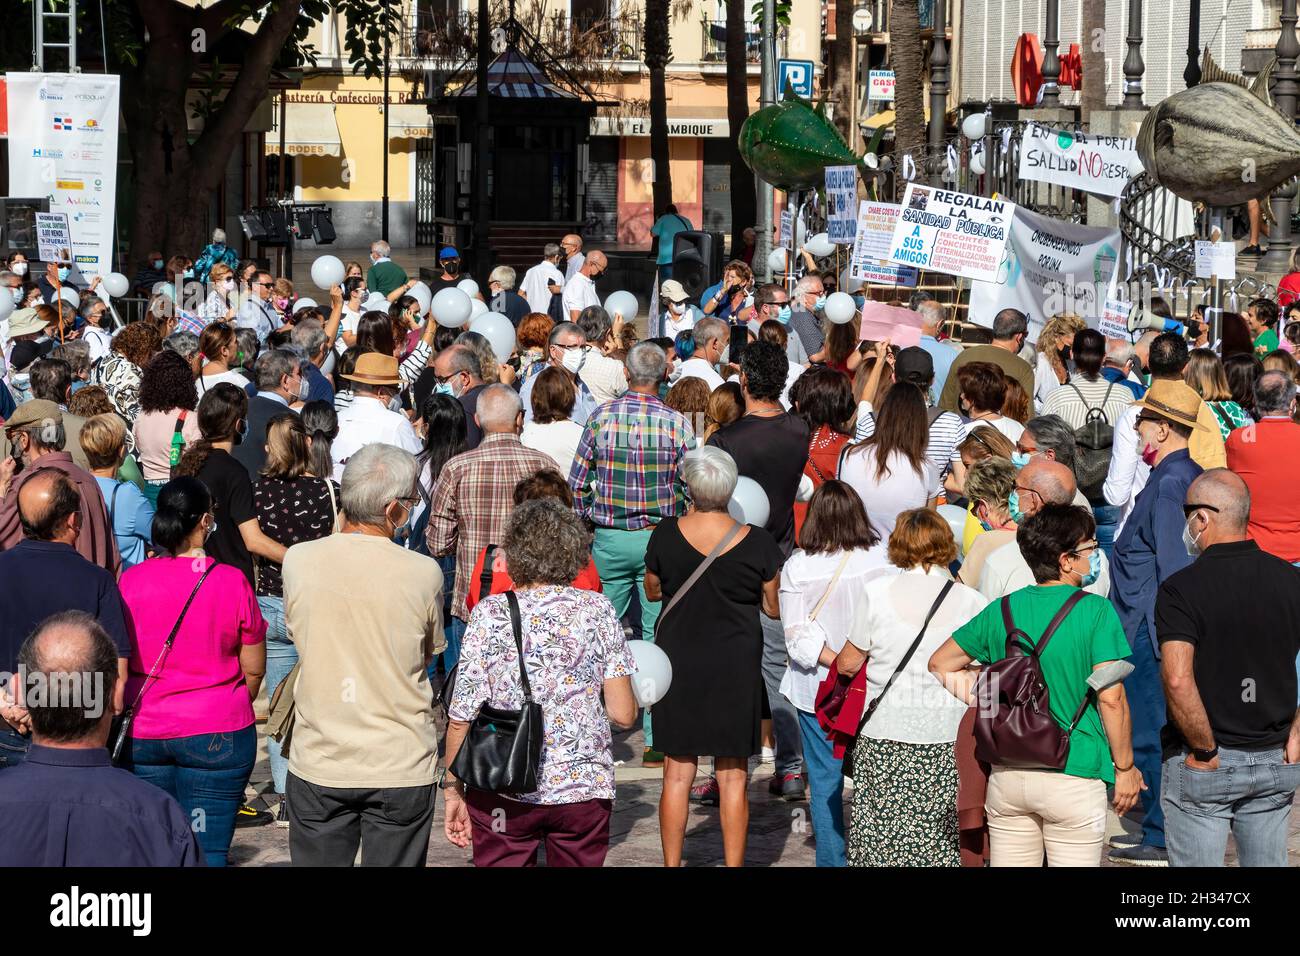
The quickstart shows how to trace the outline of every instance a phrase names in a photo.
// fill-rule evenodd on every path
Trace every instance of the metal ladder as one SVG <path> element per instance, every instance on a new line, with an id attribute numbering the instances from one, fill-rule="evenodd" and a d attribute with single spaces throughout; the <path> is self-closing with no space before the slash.
<path id="1" fill-rule="evenodd" d="M 68 72 L 80 72 L 77 62 L 76 29 L 77 7 L 76 0 L 33 0 L 34 27 L 33 72 L 46 72 L 46 51 L 61 50 L 67 51 Z M 54 27 L 56 21 L 62 21 L 66 26 L 66 42 L 58 42 L 48 39 L 49 35 L 62 35 L 57 27 L 51 31 L 46 27 Z M 56 7 L 66 5 L 66 11 L 60 12 Z"/>

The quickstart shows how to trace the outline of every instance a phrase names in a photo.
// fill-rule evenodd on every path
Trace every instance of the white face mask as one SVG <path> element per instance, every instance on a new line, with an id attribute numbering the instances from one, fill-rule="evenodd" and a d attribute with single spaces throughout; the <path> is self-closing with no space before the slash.
<path id="1" fill-rule="evenodd" d="M 28 270 L 28 266 L 26 262 L 19 262 L 11 265 L 11 271 L 18 276 L 23 276 L 27 274 Z"/>
<path id="2" fill-rule="evenodd" d="M 1197 535 L 1193 535 L 1190 529 L 1190 518 L 1195 516 L 1196 512 L 1193 512 L 1193 515 L 1188 518 L 1183 530 L 1182 535 L 1183 543 L 1189 556 L 1196 557 L 1200 555 L 1203 550 L 1199 542 L 1199 538 L 1203 532 Z"/>
<path id="3" fill-rule="evenodd" d="M 562 361 L 563 367 L 573 375 L 577 375 L 585 361 L 586 353 L 585 347 L 565 349 Z"/>
<path id="4" fill-rule="evenodd" d="M 298 396 L 301 401 L 307 401 L 310 390 L 310 384 L 305 376 L 303 376 L 300 381 L 300 385 L 298 391 Z"/>
<path id="5" fill-rule="evenodd" d="M 234 278 L 230 278 L 223 281 L 222 286 L 223 290 L 227 292 L 233 292 L 236 284 Z"/>

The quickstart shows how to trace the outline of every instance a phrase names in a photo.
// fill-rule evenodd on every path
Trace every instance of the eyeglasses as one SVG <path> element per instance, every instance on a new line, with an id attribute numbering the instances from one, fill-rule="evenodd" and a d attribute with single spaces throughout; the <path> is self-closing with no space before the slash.
<path id="1" fill-rule="evenodd" d="M 1031 494 L 1037 497 L 1041 503 L 1045 503 L 1040 493 L 1033 489 L 1016 484 L 1014 486 L 1014 490 L 1023 494 Z"/>
<path id="2" fill-rule="evenodd" d="M 445 384 L 453 378 L 462 373 L 458 371 L 447 374 L 448 375 L 443 376 L 435 374 L 435 384 Z"/>
<path id="3" fill-rule="evenodd" d="M 1080 547 L 1072 550 L 1068 553 L 1075 556 L 1081 556 L 1090 551 L 1096 550 L 1099 546 L 1098 542 L 1094 540 Z"/>
<path id="4" fill-rule="evenodd" d="M 1135 420 L 1135 430 L 1142 422 L 1160 423 L 1166 421 L 1162 417 L 1153 415 L 1139 414 Z"/>
<path id="5" fill-rule="evenodd" d="M 1204 510 L 1219 513 L 1220 509 L 1214 506 L 1206 504 L 1193 503 L 1184 505 L 1183 510 L 1185 518 L 1189 518 L 1195 511 Z"/>

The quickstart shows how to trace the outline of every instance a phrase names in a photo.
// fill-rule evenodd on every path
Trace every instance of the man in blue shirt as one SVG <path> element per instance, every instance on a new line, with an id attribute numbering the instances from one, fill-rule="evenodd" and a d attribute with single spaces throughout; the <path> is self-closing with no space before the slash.
<path id="1" fill-rule="evenodd" d="M 290 343 L 304 354 L 307 360 L 302 369 L 308 387 L 304 402 L 325 401 L 332 404 L 334 399 L 334 390 L 329 380 L 320 369 L 330 354 L 330 343 L 319 320 L 305 318 L 299 320 L 291 332 Z"/>
<path id="2" fill-rule="evenodd" d="M 679 213 L 675 204 L 670 204 L 663 215 L 652 226 L 651 232 L 658 240 L 658 249 L 657 262 L 660 282 L 672 278 L 672 266 L 675 237 L 679 232 L 694 230 L 694 225 Z"/>
<path id="3" fill-rule="evenodd" d="M 1206 427 L 1197 423 L 1199 395 L 1180 380 L 1156 380 L 1145 397 L 1134 405 L 1140 409 L 1135 425 L 1140 455 L 1153 469 L 1115 543 L 1111 571 L 1112 577 L 1111 598 L 1133 651 L 1131 659 L 1135 669 L 1124 682 L 1131 712 L 1134 759 L 1148 788 L 1142 794 L 1144 817 L 1140 842 L 1111 850 L 1111 861 L 1141 865 L 1167 865 L 1163 813 L 1159 804 L 1162 757 L 1160 732 L 1167 719 L 1155 622 L 1156 595 L 1161 583 L 1193 561 L 1182 538 L 1186 523 L 1182 508 L 1189 485 L 1203 472 L 1188 453 L 1188 442 L 1194 430 Z"/>
<path id="4" fill-rule="evenodd" d="M 956 348 L 938 341 L 937 337 L 947 316 L 945 306 L 936 300 L 930 299 L 919 303 L 916 310 L 922 318 L 922 334 L 919 346 L 930 354 L 933 360 L 935 376 L 932 388 L 935 401 L 942 394 L 951 366 L 960 353 Z"/>
<path id="5" fill-rule="evenodd" d="M 96 618 L 116 644 L 120 675 L 124 681 L 131 646 L 117 584 L 112 574 L 81 556 L 74 548 L 81 525 L 81 496 L 71 478 L 56 469 L 40 469 L 18 489 L 18 506 L 25 537 L 14 547 L 0 554 L 0 670 L 14 674 L 21 645 L 45 619 L 62 610 L 80 610 Z M 0 770 L 22 763 L 30 742 L 31 719 L 19 701 L 6 699 L 0 701 Z"/>
<path id="6" fill-rule="evenodd" d="M 124 770 L 112 767 L 108 747 L 111 721 L 123 708 L 124 681 L 119 679 L 116 646 L 96 620 L 83 611 L 64 611 L 48 619 L 21 647 L 19 677 L 34 737 L 26 762 L 0 776 L 0 865 L 65 867 L 200 866 L 204 862 L 191 825 L 179 803 L 164 791 Z M 54 688 L 68 689 L 66 693 L 45 693 Z"/>

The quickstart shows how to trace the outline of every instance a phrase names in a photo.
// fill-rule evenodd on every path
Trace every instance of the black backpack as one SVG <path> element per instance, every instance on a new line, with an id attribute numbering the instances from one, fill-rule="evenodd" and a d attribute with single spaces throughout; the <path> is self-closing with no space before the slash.
<path id="1" fill-rule="evenodd" d="M 1104 411 L 1115 383 L 1109 385 L 1100 407 L 1090 407 L 1075 384 L 1070 383 L 1069 387 L 1073 388 L 1087 408 L 1085 423 L 1074 431 L 1076 446 L 1076 456 L 1075 471 L 1079 489 L 1091 502 L 1102 499 L 1102 488 L 1108 473 L 1114 436 L 1114 429 Z"/>

